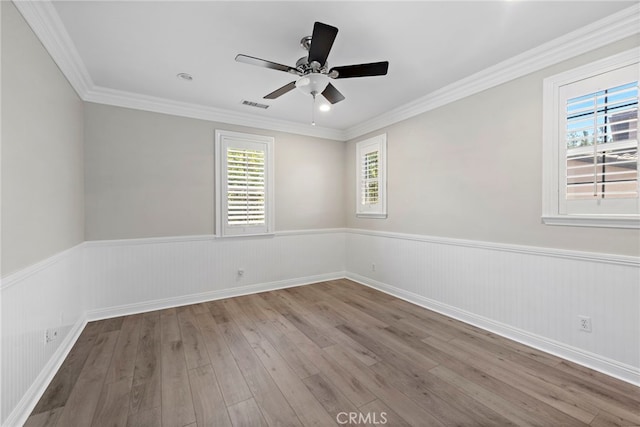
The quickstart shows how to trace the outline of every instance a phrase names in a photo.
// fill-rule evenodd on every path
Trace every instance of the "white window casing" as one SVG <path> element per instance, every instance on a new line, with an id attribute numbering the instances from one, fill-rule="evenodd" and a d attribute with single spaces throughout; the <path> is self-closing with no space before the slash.
<path id="1" fill-rule="evenodd" d="M 640 49 L 633 49 L 545 79 L 543 97 L 543 206 L 542 219 L 545 224 L 625 228 L 640 228 L 640 181 L 638 177 L 638 91 Z"/>
<path id="2" fill-rule="evenodd" d="M 216 199 L 216 235 L 223 237 L 269 234 L 274 232 L 273 176 L 274 138 L 272 137 L 221 130 L 216 130 L 215 135 Z"/>
<path id="3" fill-rule="evenodd" d="M 382 134 L 366 140 L 358 142 L 356 146 L 356 216 L 360 217 L 375 218 L 386 218 L 387 214 L 386 187 L 387 187 L 386 164 L 386 145 L 387 141 L 386 134 Z"/>

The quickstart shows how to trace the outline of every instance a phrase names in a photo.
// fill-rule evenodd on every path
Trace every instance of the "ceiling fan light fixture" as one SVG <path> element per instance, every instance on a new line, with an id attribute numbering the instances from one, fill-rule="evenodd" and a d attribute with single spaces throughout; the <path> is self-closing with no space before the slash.
<path id="1" fill-rule="evenodd" d="M 322 112 L 327 112 L 331 110 L 331 105 L 327 103 L 322 103 L 321 105 L 320 103 L 319 110 Z"/>
<path id="2" fill-rule="evenodd" d="M 304 76 L 296 81 L 295 86 L 299 89 L 308 94 L 318 94 L 323 92 L 329 83 L 329 77 L 323 74 L 317 73 L 311 73 Z"/>

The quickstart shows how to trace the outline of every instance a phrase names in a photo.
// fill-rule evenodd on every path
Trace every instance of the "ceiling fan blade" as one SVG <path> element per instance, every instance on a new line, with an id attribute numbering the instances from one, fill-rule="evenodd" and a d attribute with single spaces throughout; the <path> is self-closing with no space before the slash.
<path id="1" fill-rule="evenodd" d="M 288 72 L 294 74 L 299 74 L 298 70 L 292 67 L 253 57 L 241 54 L 238 54 L 235 59 L 236 61 L 248 64 L 276 70 L 281 71 Z"/>
<path id="2" fill-rule="evenodd" d="M 330 70 L 329 75 L 334 71 L 338 72 L 337 79 L 344 78 L 363 77 L 372 76 L 386 75 L 388 70 L 388 61 L 381 62 L 362 64 L 335 67 Z"/>
<path id="3" fill-rule="evenodd" d="M 345 99 L 344 95 L 337 90 L 330 82 L 322 93 L 321 93 L 331 104 L 335 104 Z"/>
<path id="4" fill-rule="evenodd" d="M 316 60 L 321 66 L 325 64 L 328 56 L 337 34 L 338 30 L 337 28 L 329 25 L 318 22 L 315 22 L 312 35 L 308 58 L 309 63 Z"/>
<path id="5" fill-rule="evenodd" d="M 295 85 L 295 81 L 294 81 L 276 90 L 265 96 L 264 95 L 264 99 L 275 99 L 294 89 L 296 87 Z"/>

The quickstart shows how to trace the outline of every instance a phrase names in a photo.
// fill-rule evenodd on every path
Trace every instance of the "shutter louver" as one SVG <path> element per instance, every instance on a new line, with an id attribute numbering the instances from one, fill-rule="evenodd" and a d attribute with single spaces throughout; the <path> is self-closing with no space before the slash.
<path id="1" fill-rule="evenodd" d="M 636 81 L 567 100 L 566 111 L 566 200 L 581 200 L 599 198 L 638 198 L 638 82 Z"/>
<path id="2" fill-rule="evenodd" d="M 237 226 L 265 224 L 266 219 L 265 214 L 265 152 L 258 150 L 227 148 L 227 221 L 229 226 Z"/>
<path id="3" fill-rule="evenodd" d="M 364 205 L 370 205 L 377 204 L 379 199 L 379 151 L 372 151 L 364 154 L 362 157 L 361 174 L 362 172 L 361 181 L 361 203 Z"/>

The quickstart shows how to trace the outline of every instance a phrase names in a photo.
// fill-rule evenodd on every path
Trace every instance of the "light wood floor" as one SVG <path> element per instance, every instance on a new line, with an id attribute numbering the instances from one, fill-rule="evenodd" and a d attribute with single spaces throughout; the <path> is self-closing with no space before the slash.
<path id="1" fill-rule="evenodd" d="M 554 426 L 640 426 L 640 389 L 628 384 L 448 318 L 346 280 L 341 280 L 89 323 L 28 420 L 27 426 L 252 426 L 327 426 L 349 420 L 350 412 L 355 425 L 380 425 L 385 420 L 389 426 L 499 426 L 517 425 Z"/>

